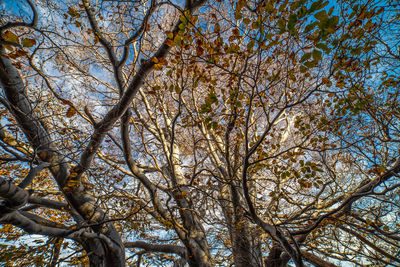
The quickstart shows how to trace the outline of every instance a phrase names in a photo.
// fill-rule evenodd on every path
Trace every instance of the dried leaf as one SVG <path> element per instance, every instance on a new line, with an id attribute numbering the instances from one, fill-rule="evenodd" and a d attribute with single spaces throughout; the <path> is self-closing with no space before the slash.
<path id="1" fill-rule="evenodd" d="M 76 113 L 76 109 L 72 107 L 69 107 L 69 108 L 66 113 L 66 117 L 70 118 L 74 116 Z"/>

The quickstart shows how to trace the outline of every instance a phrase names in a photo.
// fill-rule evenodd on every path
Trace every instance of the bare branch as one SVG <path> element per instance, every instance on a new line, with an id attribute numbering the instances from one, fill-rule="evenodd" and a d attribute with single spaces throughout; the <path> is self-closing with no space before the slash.
<path id="1" fill-rule="evenodd" d="M 36 27 L 38 20 L 38 15 L 36 7 L 33 3 L 32 0 L 26 0 L 30 7 L 32 11 L 33 15 L 32 20 L 30 23 L 24 22 L 9 22 L 4 25 L 0 27 L 0 34 L 4 32 L 5 30 L 16 27 L 28 27 L 32 28 Z M 1 40 L 1 43 L 5 42 L 3 41 L 5 40 Z"/>
<path id="2" fill-rule="evenodd" d="M 185 247 L 169 244 L 153 244 L 141 241 L 136 241 L 134 242 L 125 242 L 124 244 L 126 248 L 138 248 L 143 249 L 147 252 L 158 252 L 176 254 L 184 258 L 188 257 L 187 256 L 187 252 Z"/>

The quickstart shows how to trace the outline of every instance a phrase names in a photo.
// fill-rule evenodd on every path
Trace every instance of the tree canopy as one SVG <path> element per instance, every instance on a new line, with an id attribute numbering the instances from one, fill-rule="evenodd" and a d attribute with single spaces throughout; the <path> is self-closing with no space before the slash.
<path id="1" fill-rule="evenodd" d="M 400 262 L 400 182 L 400 17 L 398 0 L 262 0 L 258 1 L 232 0 L 134 0 L 130 1 L 112 0 L 1 0 L 0 5 L 0 195 L 0 261 L 6 266 L 78 265 L 91 266 L 235 266 L 239 267 L 318 266 L 398 266 Z"/>

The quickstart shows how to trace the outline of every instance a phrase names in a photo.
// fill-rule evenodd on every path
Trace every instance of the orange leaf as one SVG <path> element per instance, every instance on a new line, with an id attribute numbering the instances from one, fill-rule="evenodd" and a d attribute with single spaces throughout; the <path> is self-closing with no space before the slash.
<path id="1" fill-rule="evenodd" d="M 68 111 L 67 109 L 66 117 L 70 118 L 74 116 L 76 113 L 76 109 L 72 107 L 69 107 Z"/>
<path id="2" fill-rule="evenodd" d="M 173 47 L 175 44 L 173 40 L 171 39 L 167 39 L 165 43 L 167 45 L 171 47 Z"/>

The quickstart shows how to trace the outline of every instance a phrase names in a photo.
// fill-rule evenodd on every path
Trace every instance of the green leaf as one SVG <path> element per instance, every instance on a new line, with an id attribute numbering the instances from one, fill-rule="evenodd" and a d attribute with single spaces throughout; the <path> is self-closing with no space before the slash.
<path id="1" fill-rule="evenodd" d="M 186 25 L 188 21 L 186 17 L 187 16 L 182 15 L 181 17 L 180 15 L 180 20 L 182 23 L 182 24 Z"/>
<path id="2" fill-rule="evenodd" d="M 255 43 L 255 40 L 254 39 L 250 41 L 247 45 L 247 49 L 250 50 L 254 47 Z"/>
<path id="3" fill-rule="evenodd" d="M 286 24 L 285 20 L 281 19 L 277 22 L 277 25 L 280 29 L 281 33 L 285 32 L 286 28 Z"/>
<path id="4" fill-rule="evenodd" d="M 314 60 L 319 61 L 322 57 L 322 52 L 320 50 L 315 49 L 312 51 L 312 55 L 314 59 Z"/>
<path id="5" fill-rule="evenodd" d="M 326 53 L 328 53 L 332 50 L 324 43 L 319 43 L 315 46 L 318 48 L 324 51 Z"/>
<path id="6" fill-rule="evenodd" d="M 326 26 L 330 27 L 333 27 L 338 25 L 339 21 L 339 17 L 338 16 L 335 16 L 331 17 L 328 21 L 328 25 Z"/>
<path id="7" fill-rule="evenodd" d="M 319 12 L 314 15 L 314 17 L 318 20 L 322 22 L 326 21 L 328 18 L 327 12 L 324 10 L 323 10 Z"/>
<path id="8" fill-rule="evenodd" d="M 183 45 L 182 44 L 182 40 L 180 35 L 176 35 L 174 38 L 174 43 L 179 46 Z"/>
<path id="9" fill-rule="evenodd" d="M 291 35 L 294 35 L 296 31 L 295 30 L 295 26 L 297 22 L 297 16 L 293 14 L 291 15 L 290 15 L 288 20 L 288 24 L 287 26 L 289 31 Z"/>
<path id="10" fill-rule="evenodd" d="M 301 57 L 300 62 L 304 62 L 311 58 L 311 53 L 306 53 Z"/>
<path id="11" fill-rule="evenodd" d="M 307 8 L 304 6 L 302 6 L 299 10 L 297 14 L 297 17 L 300 19 L 304 17 L 307 13 Z"/>
<path id="12" fill-rule="evenodd" d="M 321 9 L 322 3 L 324 1 L 320 0 L 318 1 L 317 1 L 313 3 L 312 4 L 309 10 L 307 11 L 310 13 L 311 13 L 317 10 Z"/>
<path id="13" fill-rule="evenodd" d="M 307 33 L 314 29 L 317 24 L 317 22 L 314 22 L 310 24 L 305 27 L 304 32 Z"/>

